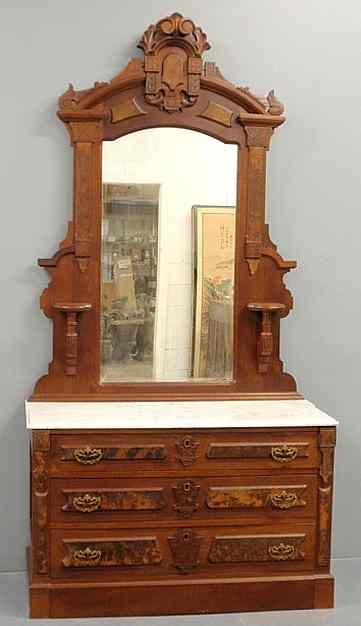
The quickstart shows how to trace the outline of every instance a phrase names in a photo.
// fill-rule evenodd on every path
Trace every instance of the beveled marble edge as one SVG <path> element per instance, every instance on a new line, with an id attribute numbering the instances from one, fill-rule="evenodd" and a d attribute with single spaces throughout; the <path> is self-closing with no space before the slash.
<path id="1" fill-rule="evenodd" d="M 334 426 L 339 423 L 332 417 L 321 411 L 307 400 L 245 401 L 131 402 L 25 402 L 27 429 L 97 429 L 198 428 L 237 428 Z"/>

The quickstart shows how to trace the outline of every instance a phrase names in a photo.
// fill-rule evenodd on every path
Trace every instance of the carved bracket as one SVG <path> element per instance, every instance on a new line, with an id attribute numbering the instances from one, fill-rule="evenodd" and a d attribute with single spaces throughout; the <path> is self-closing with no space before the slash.
<path id="1" fill-rule="evenodd" d="M 53 308 L 60 311 L 66 315 L 66 344 L 65 367 L 65 371 L 66 375 L 73 376 L 77 374 L 78 356 L 78 315 L 83 312 L 91 309 L 92 305 L 88 303 L 54 303 Z"/>
<path id="2" fill-rule="evenodd" d="M 50 440 L 49 431 L 34 430 L 32 434 L 32 510 L 32 523 L 34 558 L 34 569 L 37 574 L 48 574 L 49 570 L 49 553 L 48 530 L 48 473 L 47 466 L 50 447 Z"/>
<path id="3" fill-rule="evenodd" d="M 325 567 L 329 566 L 330 560 L 331 526 L 332 504 L 333 471 L 334 459 L 334 449 L 336 441 L 336 428 L 321 428 L 319 435 L 319 447 L 321 457 L 319 475 L 320 473 L 319 494 L 319 505 L 318 552 L 318 566 Z"/>
<path id="4" fill-rule="evenodd" d="M 267 373 L 270 363 L 274 346 L 272 327 L 272 316 L 276 313 L 283 311 L 286 308 L 284 304 L 278 303 L 249 303 L 247 306 L 248 310 L 254 312 L 261 313 L 261 331 L 257 345 L 258 367 L 258 373 Z"/>
<path id="5" fill-rule="evenodd" d="M 191 106 L 196 102 L 200 91 L 200 81 L 203 70 L 202 53 L 210 48 L 206 34 L 189 19 L 178 13 L 174 13 L 170 16 L 161 20 L 147 29 L 138 45 L 144 52 L 145 56 L 144 63 L 146 77 L 145 92 L 145 98 L 147 102 L 159 108 L 170 113 L 183 110 L 183 108 Z"/>

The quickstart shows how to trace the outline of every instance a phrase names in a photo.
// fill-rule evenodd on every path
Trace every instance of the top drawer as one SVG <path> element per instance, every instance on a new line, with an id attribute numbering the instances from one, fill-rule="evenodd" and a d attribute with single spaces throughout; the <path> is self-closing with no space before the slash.
<path id="1" fill-rule="evenodd" d="M 53 476 L 83 475 L 88 476 L 135 476 L 163 474 L 209 475 L 271 468 L 283 471 L 289 468 L 300 469 L 314 468 L 318 466 L 317 435 L 318 429 L 291 429 L 237 429 L 175 430 L 116 430 L 109 432 L 90 430 L 75 434 L 60 434 L 56 433 L 51 435 L 51 458 L 50 471 Z"/>

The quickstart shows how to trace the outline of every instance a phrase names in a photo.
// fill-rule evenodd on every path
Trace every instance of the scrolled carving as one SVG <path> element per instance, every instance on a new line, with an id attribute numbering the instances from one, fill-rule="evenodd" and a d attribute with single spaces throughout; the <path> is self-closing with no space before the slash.
<path id="1" fill-rule="evenodd" d="M 86 448 L 74 449 L 73 454 L 74 458 L 78 463 L 83 464 L 94 464 L 98 463 L 102 460 L 103 456 L 103 450 L 100 448 L 92 448 L 89 446 L 84 447 Z"/>
<path id="2" fill-rule="evenodd" d="M 95 494 L 87 493 L 81 496 L 74 496 L 72 500 L 73 505 L 76 510 L 82 513 L 88 513 L 97 511 L 100 507 L 101 503 L 101 497 Z"/>
<path id="3" fill-rule="evenodd" d="M 199 566 L 199 555 L 202 538 L 197 533 L 191 529 L 183 529 L 179 528 L 173 537 L 169 537 L 168 540 L 174 560 L 174 565 L 181 574 L 190 574 L 193 570 Z"/>
<path id="4" fill-rule="evenodd" d="M 34 558 L 34 568 L 37 574 L 48 574 L 49 569 L 48 542 L 48 474 L 47 465 L 50 446 L 49 431 L 33 431 L 32 454 L 32 476 L 33 520 L 32 524 L 33 534 Z"/>
<path id="5" fill-rule="evenodd" d="M 173 13 L 171 16 L 161 19 L 154 25 L 150 25 L 143 35 L 138 45 L 139 48 L 143 50 L 145 54 L 151 54 L 156 52 L 162 45 L 164 46 L 166 41 L 173 44 L 179 43 L 176 39 L 184 40 L 185 44 L 192 49 L 195 54 L 202 55 L 204 51 L 210 49 L 210 44 L 208 43 L 206 34 L 202 31 L 200 27 L 196 27 L 193 21 L 188 18 L 184 18 L 180 13 Z"/>
<path id="6" fill-rule="evenodd" d="M 200 80 L 203 70 L 202 53 L 210 48 L 206 34 L 189 19 L 178 13 L 174 13 L 170 16 L 161 20 L 147 29 L 143 35 L 138 45 L 145 53 L 145 71 L 146 75 L 145 94 L 146 101 L 169 113 L 180 111 L 196 102 L 200 89 Z"/>
<path id="7" fill-rule="evenodd" d="M 274 94 L 274 90 L 273 89 L 268 93 L 267 97 L 268 107 L 268 113 L 275 116 L 278 115 L 282 115 L 284 111 L 284 105 L 276 98 Z"/>
<path id="8" fill-rule="evenodd" d="M 186 518 L 190 517 L 199 508 L 199 504 L 197 501 L 199 494 L 200 486 L 195 484 L 193 480 L 183 480 L 178 482 L 176 486 L 172 488 L 176 502 L 176 503 L 173 507 L 181 517 Z"/>
<path id="9" fill-rule="evenodd" d="M 298 452 L 297 447 L 291 446 L 287 444 L 283 444 L 278 446 L 273 446 L 271 450 L 271 455 L 274 460 L 281 463 L 285 463 L 290 462 L 296 459 Z"/>
<path id="10" fill-rule="evenodd" d="M 81 98 L 82 97 L 87 94 L 90 90 L 75 91 L 72 83 L 69 83 L 68 89 L 65 93 L 61 95 L 58 102 L 59 104 L 59 109 L 63 111 L 73 111 L 77 109 Z"/>
<path id="11" fill-rule="evenodd" d="M 336 441 L 336 428 L 321 428 L 319 435 L 320 462 L 319 475 L 320 478 L 318 491 L 319 495 L 318 518 L 318 567 L 328 567 L 330 562 L 331 550 L 331 528 L 333 469 L 334 461 L 334 449 Z"/>
<path id="12" fill-rule="evenodd" d="M 334 428 L 327 429 L 325 428 L 320 431 L 319 439 L 319 443 L 321 458 L 320 472 L 320 476 L 322 480 L 323 486 L 328 486 L 332 478 L 333 474 L 333 469 L 334 449 L 336 441 L 336 432 Z"/>
<path id="13" fill-rule="evenodd" d="M 178 452 L 177 459 L 180 463 L 185 466 L 189 466 L 195 463 L 197 456 L 197 448 L 199 447 L 199 443 L 194 440 L 192 436 L 186 435 L 178 442 L 176 442 L 176 447 Z"/>
<path id="14" fill-rule="evenodd" d="M 296 553 L 296 549 L 294 545 L 282 543 L 275 545 L 269 546 L 268 551 L 269 555 L 273 560 L 280 561 L 291 560 L 295 558 Z"/>
<path id="15" fill-rule="evenodd" d="M 330 559 L 330 538 L 331 516 L 332 494 L 332 487 L 330 486 L 325 488 L 319 487 L 319 538 L 318 561 L 318 566 L 328 566 Z"/>

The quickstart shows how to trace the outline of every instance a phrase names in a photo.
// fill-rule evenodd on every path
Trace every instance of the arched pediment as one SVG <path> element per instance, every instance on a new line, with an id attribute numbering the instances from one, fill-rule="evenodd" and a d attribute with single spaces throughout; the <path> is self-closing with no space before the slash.
<path id="1" fill-rule="evenodd" d="M 235 86 L 224 78 L 215 63 L 203 61 L 203 53 L 211 48 L 205 33 L 189 19 L 176 12 L 148 27 L 137 46 L 143 50 L 144 59 L 134 58 L 109 82 L 96 82 L 91 89 L 76 91 L 71 84 L 67 90 L 59 99 L 59 117 L 65 121 L 88 118 L 105 118 L 109 112 L 109 104 L 115 97 L 133 89 L 143 90 L 144 102 L 171 116 L 195 105 L 203 92 L 216 95 L 239 107 L 239 118 L 249 121 L 248 116 L 255 116 L 258 125 L 276 127 L 284 121 L 282 115 L 284 107 L 275 97 L 272 90 L 266 97 L 257 97 L 247 88 Z"/>

